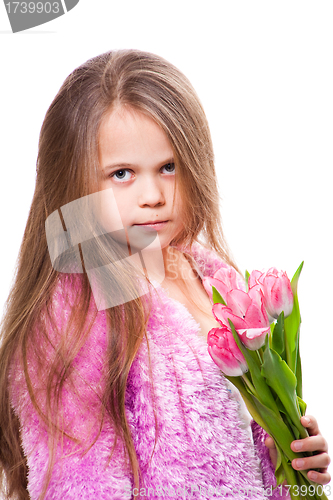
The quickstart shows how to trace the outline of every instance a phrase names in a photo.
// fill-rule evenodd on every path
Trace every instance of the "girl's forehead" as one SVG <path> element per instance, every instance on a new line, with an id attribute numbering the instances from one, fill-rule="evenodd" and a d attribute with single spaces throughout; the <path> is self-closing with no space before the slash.
<path id="1" fill-rule="evenodd" d="M 172 157 L 173 151 L 170 142 L 162 128 L 151 118 L 142 113 L 131 108 L 121 108 L 110 112 L 104 118 L 101 124 L 99 136 L 99 152 L 102 162 L 117 161 L 121 163 L 130 162 L 131 158 L 135 159 L 151 157 L 154 161 L 161 156 L 161 161 Z"/>
<path id="2" fill-rule="evenodd" d="M 129 133 L 143 129 L 159 129 L 162 133 L 163 131 L 160 126 L 151 118 L 145 114 L 129 106 L 120 106 L 120 105 L 115 108 L 106 113 L 106 114 L 102 120 L 100 130 L 103 133 L 110 131 L 123 134 L 125 132 Z"/>

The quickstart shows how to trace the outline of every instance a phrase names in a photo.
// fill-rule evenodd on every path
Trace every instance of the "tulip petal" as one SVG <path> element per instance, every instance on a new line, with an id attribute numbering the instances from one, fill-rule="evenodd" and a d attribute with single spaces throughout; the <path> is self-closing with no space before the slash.
<path id="1" fill-rule="evenodd" d="M 229 308 L 221 304 L 216 303 L 218 304 L 214 304 L 212 311 L 217 321 L 218 321 L 229 328 L 228 318 L 229 319 L 234 323 L 236 329 L 241 328 L 246 328 L 247 325 L 245 321 L 241 318 L 233 314 L 232 310 Z"/>
<path id="2" fill-rule="evenodd" d="M 293 295 L 290 282 L 285 272 L 279 271 L 275 268 L 270 268 L 267 272 L 263 280 L 263 290 L 265 307 L 269 315 L 277 319 L 279 315 L 283 310 L 285 317 L 291 314 L 293 306 Z"/>
<path id="3" fill-rule="evenodd" d="M 250 328 L 243 330 L 236 330 L 246 348 L 251 350 L 255 350 L 259 349 L 264 345 L 266 336 L 270 331 L 270 327 L 266 328 Z"/>
<path id="4" fill-rule="evenodd" d="M 260 309 L 263 302 L 263 290 L 262 292 L 263 287 L 261 285 L 257 284 L 250 288 L 248 294 L 254 304 L 256 304 Z"/>
<path id="5" fill-rule="evenodd" d="M 229 290 L 237 288 L 237 274 L 234 268 L 232 267 L 220 267 L 216 272 L 214 275 L 214 278 L 220 281 L 222 281 Z"/>
<path id="6" fill-rule="evenodd" d="M 246 364 L 245 359 L 242 353 L 236 343 L 233 337 L 232 332 L 230 329 L 226 329 L 225 333 L 225 337 L 227 342 L 228 348 L 235 358 L 242 364 Z"/>
<path id="7" fill-rule="evenodd" d="M 247 371 L 247 366 L 243 364 L 238 363 L 232 355 L 227 351 L 223 351 L 223 358 L 215 346 L 208 346 L 208 351 L 213 360 L 217 365 L 221 369 L 225 375 L 235 377 L 240 376 Z"/>
<path id="8" fill-rule="evenodd" d="M 244 319 L 245 323 L 249 326 L 259 328 L 265 327 L 269 327 L 269 323 L 267 315 L 265 312 L 264 308 L 260 309 L 255 305 L 251 304 L 247 311 L 247 312 Z"/>
<path id="9" fill-rule="evenodd" d="M 208 344 L 208 351 L 213 360 L 226 375 L 231 376 L 239 376 L 247 371 L 247 365 L 244 357 L 237 345 L 229 328 L 223 326 L 220 328 L 214 328 L 209 331 L 207 340 Z"/>
<path id="10" fill-rule="evenodd" d="M 212 302 L 213 301 L 212 292 L 212 286 L 214 286 L 218 292 L 219 292 L 225 302 L 227 294 L 230 290 L 230 288 L 221 281 L 217 279 L 210 277 L 204 277 L 202 282 L 204 287 L 210 298 Z"/>
<path id="11" fill-rule="evenodd" d="M 252 301 L 249 295 L 245 292 L 241 290 L 237 289 L 230 291 L 227 295 L 226 299 L 227 305 L 233 312 L 237 316 L 241 317 L 245 317 L 246 312 L 250 305 L 251 305 Z"/>
<path id="12" fill-rule="evenodd" d="M 261 283 L 261 277 L 265 274 L 257 270 L 253 270 L 255 271 L 252 271 L 249 277 L 248 285 L 249 287 L 250 288 L 260 283 Z"/>
<path id="13" fill-rule="evenodd" d="M 212 302 L 212 286 L 210 282 L 210 280 L 213 278 L 209 277 L 203 277 L 202 282 L 203 285 L 208 295 Z"/>

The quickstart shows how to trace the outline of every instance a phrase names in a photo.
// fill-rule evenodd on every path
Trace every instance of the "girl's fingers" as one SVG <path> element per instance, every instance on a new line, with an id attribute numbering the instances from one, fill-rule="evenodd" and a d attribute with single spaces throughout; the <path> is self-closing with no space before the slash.
<path id="1" fill-rule="evenodd" d="M 269 436 L 268 436 L 265 441 L 265 446 L 270 449 L 274 449 L 275 448 L 275 444 L 273 438 L 272 438 Z"/>
<path id="2" fill-rule="evenodd" d="M 291 462 L 294 469 L 298 470 L 321 469 L 326 469 L 330 463 L 330 456 L 326 453 L 323 453 L 309 457 L 304 457 L 295 459 Z"/>
<path id="3" fill-rule="evenodd" d="M 303 416 L 301 420 L 302 425 L 308 429 L 309 437 L 300 440 L 296 440 L 291 443 L 291 449 L 295 452 L 318 452 L 310 457 L 301 457 L 292 461 L 292 465 L 295 470 L 307 470 L 308 478 L 314 482 L 324 485 L 330 482 L 331 477 L 327 470 L 327 468 L 331 461 L 327 452 L 328 450 L 328 446 L 327 442 L 320 433 L 317 421 L 313 416 Z M 276 463 L 276 453 L 274 440 L 270 437 L 267 437 L 265 441 L 266 448 L 269 448 L 273 463 Z M 316 471 L 311 469 L 317 469 Z"/>
<path id="4" fill-rule="evenodd" d="M 307 428 L 308 432 L 310 436 L 316 435 L 320 433 L 317 421 L 314 417 L 310 415 L 306 415 L 306 416 L 301 417 L 301 422 L 303 426 L 303 427 Z"/>
<path id="5" fill-rule="evenodd" d="M 269 450 L 269 452 L 270 458 L 275 468 L 277 461 L 277 452 L 275 444 L 273 439 L 269 436 L 268 436 L 265 441 L 265 445 Z"/>
<path id="6" fill-rule="evenodd" d="M 328 450 L 328 443 L 320 433 L 319 427 L 316 419 L 313 416 L 307 415 L 302 417 L 301 418 L 301 423 L 308 431 L 309 437 L 300 440 L 296 440 L 291 443 L 291 449 L 296 452 L 313 452 L 317 453 L 310 457 L 301 457 L 292 461 L 293 468 L 297 470 L 308 470 L 307 475 L 309 479 L 319 484 L 325 485 L 330 482 L 331 478 L 330 474 L 327 472 L 327 468 L 331 461 L 327 452 Z M 318 469 L 316 470 L 310 470 L 308 469 Z"/>
<path id="7" fill-rule="evenodd" d="M 322 485 L 328 484 L 331 480 L 331 476 L 330 475 L 327 471 L 327 469 L 326 468 L 323 472 L 311 471 L 308 472 L 307 475 L 310 480 Z"/>
<path id="8" fill-rule="evenodd" d="M 312 416 L 306 416 L 301 417 L 301 424 L 308 429 L 309 437 L 300 440 L 296 440 L 291 443 L 291 449 L 296 452 L 302 452 L 306 451 L 317 452 L 328 452 L 328 446 L 327 442 L 321 434 L 316 419 Z"/>
<path id="9" fill-rule="evenodd" d="M 301 440 L 296 440 L 291 443 L 291 449 L 296 452 L 312 451 L 327 452 L 328 450 L 328 445 L 326 441 L 322 435 L 318 434 L 305 438 Z"/>

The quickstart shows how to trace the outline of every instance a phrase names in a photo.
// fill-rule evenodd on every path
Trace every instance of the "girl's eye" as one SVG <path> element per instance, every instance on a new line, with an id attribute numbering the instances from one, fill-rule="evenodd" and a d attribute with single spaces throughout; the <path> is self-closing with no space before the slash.
<path id="1" fill-rule="evenodd" d="M 111 176 L 116 182 L 125 182 L 129 180 L 130 180 L 131 173 L 130 171 L 125 169 L 122 169 L 112 173 Z"/>
<path id="2" fill-rule="evenodd" d="M 175 172 L 175 164 L 173 163 L 169 163 L 165 165 L 162 167 L 162 171 L 164 169 L 167 174 L 174 174 Z"/>

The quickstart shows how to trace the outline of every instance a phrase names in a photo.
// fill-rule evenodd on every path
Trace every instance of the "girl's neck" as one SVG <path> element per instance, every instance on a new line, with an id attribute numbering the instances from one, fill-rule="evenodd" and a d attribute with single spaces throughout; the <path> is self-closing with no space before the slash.
<path id="1" fill-rule="evenodd" d="M 185 254 L 173 247 L 168 247 L 168 250 L 164 252 L 165 266 L 165 278 L 161 284 L 162 288 L 166 289 L 170 298 L 171 297 L 184 305 L 195 320 L 200 326 L 200 335 L 206 338 L 209 330 L 220 326 L 216 321 L 212 313 L 212 305 L 200 278 L 201 274 L 194 262 L 187 258 Z"/>
<path id="2" fill-rule="evenodd" d="M 179 281 L 183 276 L 185 268 L 188 269 L 188 263 L 182 252 L 174 247 L 169 246 L 162 250 L 164 263 L 165 279 L 168 280 Z"/>
<path id="3" fill-rule="evenodd" d="M 163 260 L 161 257 L 161 249 L 151 251 L 149 257 L 149 279 L 155 279 L 163 285 L 163 283 L 168 283 L 173 286 L 184 287 L 184 282 L 188 282 L 194 279 L 197 279 L 197 274 L 183 253 L 175 247 L 169 246 L 162 249 L 162 254 Z"/>

